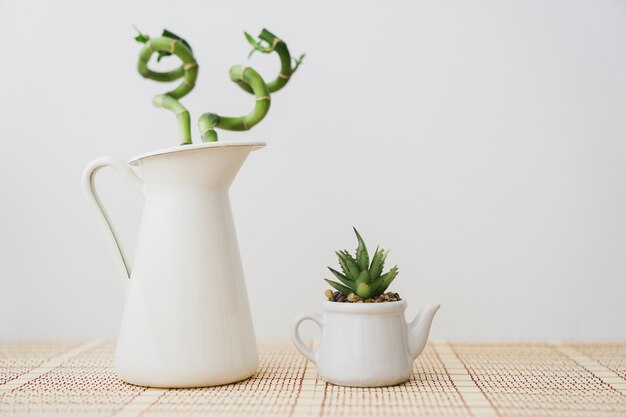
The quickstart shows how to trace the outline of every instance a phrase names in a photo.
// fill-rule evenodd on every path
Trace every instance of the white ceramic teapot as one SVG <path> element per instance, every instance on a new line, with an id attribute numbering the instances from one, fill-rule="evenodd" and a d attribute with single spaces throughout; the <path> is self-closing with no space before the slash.
<path id="1" fill-rule="evenodd" d="M 97 208 L 114 253 L 126 294 L 124 312 L 116 350 L 115 369 L 122 379 L 133 384 L 157 387 L 194 387 L 224 384 L 245 379 L 254 373 L 258 365 L 258 355 L 228 193 L 232 181 L 250 152 L 266 145 L 260 142 L 216 142 L 196 145 L 189 145 L 151 152 L 132 159 L 129 164 L 117 158 L 104 157 L 93 161 L 84 172 L 83 183 L 86 194 Z M 131 265 L 115 235 L 113 227 L 94 189 L 94 175 L 101 167 L 113 167 L 138 191 L 146 195 L 134 264 Z"/>
<path id="2" fill-rule="evenodd" d="M 325 381 L 338 385 L 362 387 L 372 387 L 394 385 L 404 382 L 411 377 L 413 370 L 413 362 L 425 347 L 433 318 L 440 305 L 426 305 L 411 323 L 406 323 L 404 315 L 407 305 L 405 300 L 393 302 L 371 303 L 345 303 L 328 301 L 324 302 L 324 314 L 300 314 L 293 322 L 292 336 L 295 346 L 304 356 L 316 365 L 318 373 Z M 312 352 L 301 339 L 298 332 L 300 324 L 306 320 L 313 320 L 322 330 L 318 349 Z"/>

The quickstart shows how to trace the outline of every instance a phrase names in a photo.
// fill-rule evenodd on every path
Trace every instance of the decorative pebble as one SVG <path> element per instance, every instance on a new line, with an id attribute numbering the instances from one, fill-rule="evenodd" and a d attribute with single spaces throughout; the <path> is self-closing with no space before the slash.
<path id="1" fill-rule="evenodd" d="M 330 289 L 326 289 L 325 294 L 326 298 L 330 301 L 336 302 L 367 303 L 395 302 L 402 300 L 398 293 L 390 292 L 385 293 L 378 296 L 362 299 L 357 295 L 355 293 L 351 293 L 346 296 L 337 291 L 334 291 Z"/>
<path id="2" fill-rule="evenodd" d="M 350 293 L 347 298 L 348 301 L 351 302 L 356 302 L 360 300 L 360 297 L 357 295 L 353 293 Z"/>

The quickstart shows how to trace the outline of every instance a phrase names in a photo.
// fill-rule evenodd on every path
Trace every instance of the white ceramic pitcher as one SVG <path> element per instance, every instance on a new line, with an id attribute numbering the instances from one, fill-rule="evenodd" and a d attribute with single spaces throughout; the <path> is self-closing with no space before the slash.
<path id="1" fill-rule="evenodd" d="M 143 154 L 131 160 L 129 164 L 117 158 L 105 157 L 94 160 L 83 173 L 83 185 L 89 199 L 97 207 L 116 256 L 126 295 L 124 311 L 116 350 L 115 367 L 119 376 L 131 384 L 158 387 L 194 387 L 224 384 L 242 380 L 252 375 L 258 367 L 258 354 L 229 199 L 229 187 L 249 153 L 264 146 L 261 142 L 215 143 L 182 146 Z M 94 188 L 94 175 L 101 167 L 111 166 L 138 191 L 146 195 L 133 268 L 116 238 L 113 226 Z"/>

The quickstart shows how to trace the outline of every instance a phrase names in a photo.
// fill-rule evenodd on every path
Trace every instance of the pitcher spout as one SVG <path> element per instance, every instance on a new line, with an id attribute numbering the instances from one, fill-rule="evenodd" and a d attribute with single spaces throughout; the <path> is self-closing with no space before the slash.
<path id="1" fill-rule="evenodd" d="M 441 305 L 426 305 L 417 315 L 413 321 L 408 326 L 409 352 L 414 360 L 424 349 L 427 342 L 430 329 L 434 317 Z"/>

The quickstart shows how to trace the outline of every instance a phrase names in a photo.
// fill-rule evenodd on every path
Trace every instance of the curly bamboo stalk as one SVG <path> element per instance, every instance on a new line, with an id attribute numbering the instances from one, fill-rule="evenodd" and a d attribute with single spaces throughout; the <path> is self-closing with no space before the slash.
<path id="1" fill-rule="evenodd" d="M 250 36 L 245 34 L 249 41 L 256 48 L 254 50 L 266 53 L 276 52 L 279 57 L 281 65 L 280 71 L 277 78 L 267 84 L 269 91 L 273 93 L 283 88 L 288 82 L 296 68 L 292 68 L 292 59 L 287 46 L 283 41 L 264 28 L 259 35 L 259 39 L 267 42 L 269 46 L 265 48 L 261 47 L 258 43 L 254 43 Z M 248 84 L 238 82 L 237 84 L 244 90 L 253 95 L 253 91 Z"/>
<path id="2" fill-rule="evenodd" d="M 201 133 L 201 137 L 204 142 L 212 142 L 217 141 L 217 133 L 214 128 L 219 128 L 227 130 L 238 131 L 247 130 L 259 123 L 266 115 L 270 107 L 271 98 L 268 87 L 259 74 L 253 68 L 237 65 L 230 68 L 230 79 L 236 83 L 243 83 L 250 88 L 256 98 L 255 108 L 247 115 L 240 117 L 226 117 L 220 116 L 214 113 L 205 113 L 201 115 L 198 122 L 198 126 Z"/>
<path id="3" fill-rule="evenodd" d="M 182 78 L 182 82 L 175 89 L 152 99 L 155 106 L 167 109 L 175 113 L 178 123 L 182 145 L 192 143 L 190 128 L 190 116 L 188 110 L 178 101 L 194 88 L 198 73 L 198 65 L 188 43 L 165 29 L 161 37 L 152 39 L 140 32 L 135 39 L 145 44 L 140 53 L 137 68 L 139 73 L 145 78 L 163 82 L 175 81 Z M 230 68 L 230 79 L 243 89 L 256 97 L 254 109 L 247 115 L 239 117 L 226 117 L 211 113 L 204 113 L 199 119 L 198 124 L 203 142 L 213 142 L 218 140 L 216 128 L 235 131 L 247 130 L 259 123 L 266 115 L 270 107 L 271 98 L 270 94 L 279 90 L 285 86 L 302 61 L 304 54 L 297 59 L 293 60 L 284 42 L 264 28 L 259 36 L 260 41 L 266 42 L 267 46 L 262 45 L 245 32 L 246 37 L 256 50 L 265 53 L 276 52 L 280 58 L 281 69 L 276 79 L 267 84 L 254 69 L 238 65 Z M 154 53 L 158 53 L 160 58 L 165 55 L 175 55 L 182 61 L 182 65 L 172 71 L 160 72 L 149 69 L 148 63 Z M 292 68 L 292 59 L 296 64 Z"/>
<path id="4" fill-rule="evenodd" d="M 225 117 L 212 113 L 206 113 L 200 116 L 198 124 L 202 140 L 206 142 L 213 142 L 219 140 L 215 128 L 237 131 L 247 130 L 260 122 L 268 112 L 271 100 L 270 94 L 279 90 L 285 86 L 297 68 L 302 58 L 296 61 L 296 65 L 292 68 L 292 59 L 286 44 L 280 39 L 264 28 L 259 35 L 260 40 L 267 42 L 267 47 L 262 46 L 248 34 L 245 33 L 246 37 L 256 50 L 265 53 L 276 52 L 280 58 L 281 69 L 276 79 L 266 84 L 262 77 L 252 68 L 241 66 L 233 66 L 230 70 L 230 78 L 245 91 L 252 94 L 256 97 L 256 104 L 252 112 L 245 116 L 239 117 Z"/>
<path id="5" fill-rule="evenodd" d="M 162 107 L 175 113 L 178 123 L 180 136 L 181 138 L 181 145 L 192 143 L 191 132 L 190 128 L 191 124 L 189 111 L 180 103 L 180 101 L 167 94 L 156 96 L 153 100 L 153 104 L 157 107 Z"/>
<path id="6" fill-rule="evenodd" d="M 140 53 L 137 68 L 139 73 L 145 78 L 163 82 L 174 81 L 182 78 L 182 82 L 174 89 L 162 95 L 155 97 L 153 101 L 155 106 L 164 108 L 173 111 L 177 117 L 182 146 L 183 144 L 192 144 L 189 112 L 178 100 L 186 95 L 194 88 L 198 73 L 198 66 L 193 54 L 189 48 L 177 39 L 163 36 L 161 37 L 147 40 L 144 47 Z M 151 70 L 148 66 L 149 61 L 153 54 L 160 51 L 167 52 L 175 55 L 181 60 L 183 64 L 174 70 L 167 72 L 159 72 Z"/>

